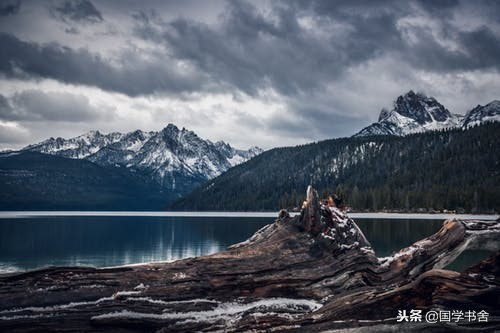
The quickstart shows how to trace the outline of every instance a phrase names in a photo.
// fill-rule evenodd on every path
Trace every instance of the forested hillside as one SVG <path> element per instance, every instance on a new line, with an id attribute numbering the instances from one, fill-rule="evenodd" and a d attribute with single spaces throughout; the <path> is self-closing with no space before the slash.
<path id="1" fill-rule="evenodd" d="M 278 148 L 267 151 L 245 163 L 229 170 L 173 204 L 173 209 L 194 210 L 271 210 L 300 207 L 306 186 L 311 184 L 325 195 L 332 193 L 339 193 L 353 210 L 398 210 L 413 211 L 423 208 L 427 210 L 456 210 L 470 212 L 500 212 L 500 123 L 488 123 L 468 130 L 454 129 L 408 135 L 403 137 L 379 136 L 335 139 L 293 147 Z"/>
<path id="2" fill-rule="evenodd" d="M 146 177 L 138 173 L 133 173 L 124 168 L 102 167 L 89 161 L 73 159 L 33 152 L 0 154 L 0 210 L 156 210 L 165 209 L 171 197 L 163 192 L 161 188 Z"/>

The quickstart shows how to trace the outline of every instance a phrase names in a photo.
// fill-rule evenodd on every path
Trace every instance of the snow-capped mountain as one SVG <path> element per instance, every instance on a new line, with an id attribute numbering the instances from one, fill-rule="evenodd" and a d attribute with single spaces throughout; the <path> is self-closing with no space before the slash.
<path id="1" fill-rule="evenodd" d="M 494 121 L 500 121 L 500 101 L 495 100 L 484 106 L 478 105 L 467 113 L 464 118 L 462 122 L 462 127 L 466 128 L 480 124 L 485 122 Z"/>
<path id="2" fill-rule="evenodd" d="M 21 150 L 29 150 L 71 158 L 79 159 L 84 158 L 98 151 L 104 147 L 118 141 L 122 138 L 123 134 L 115 132 L 104 135 L 97 131 L 89 131 L 89 132 L 77 137 L 69 139 L 57 138 L 51 138 L 39 143 L 27 146 Z"/>
<path id="3" fill-rule="evenodd" d="M 174 190 L 179 187 L 184 192 L 205 181 L 215 177 L 233 166 L 246 161 L 262 152 L 261 148 L 255 147 L 248 150 L 239 150 L 222 141 L 213 143 L 209 140 L 204 140 L 191 131 L 177 128 L 174 124 L 170 124 L 162 130 L 157 132 L 146 132 L 138 130 L 128 133 L 116 133 L 103 134 L 98 131 L 92 131 L 77 137 L 68 139 L 58 138 L 51 138 L 40 143 L 28 146 L 22 149 L 77 159 L 86 159 L 102 166 L 117 166 L 129 168 L 133 172 L 139 171 L 151 176 L 165 188 Z"/>
<path id="4" fill-rule="evenodd" d="M 428 97 L 421 93 L 415 93 L 411 90 L 407 94 L 398 97 L 394 103 L 392 110 L 383 109 L 380 114 L 377 122 L 363 129 L 354 136 L 385 135 L 396 135 L 400 136 L 408 134 L 427 131 L 461 126 L 463 116 L 452 113 L 432 97 Z"/>

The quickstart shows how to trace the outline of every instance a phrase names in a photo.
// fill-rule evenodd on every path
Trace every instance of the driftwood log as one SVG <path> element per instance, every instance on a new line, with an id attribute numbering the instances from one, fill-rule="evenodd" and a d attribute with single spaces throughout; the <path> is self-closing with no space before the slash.
<path id="1" fill-rule="evenodd" d="M 231 246 L 227 251 L 208 256 L 184 259 L 169 263 L 154 263 L 123 267 L 102 269 L 79 267 L 55 267 L 0 277 L 0 332 L 50 331 L 183 332 L 206 331 L 294 331 L 298 332 L 329 331 L 351 328 L 358 332 L 389 331 L 495 331 L 500 329 L 500 222 L 447 220 L 437 233 L 402 250 L 391 257 L 378 258 L 355 223 L 339 210 L 321 205 L 315 191 L 309 187 L 307 200 L 300 215 L 291 217 L 283 210 L 275 222 L 264 227 L 245 242 Z M 489 314 L 487 322 L 461 320 L 457 323 L 397 322 L 398 310 L 422 310 L 423 315 L 428 310 L 485 311 Z M 461 273 L 442 269 L 465 249 L 489 249 L 494 255 Z"/>

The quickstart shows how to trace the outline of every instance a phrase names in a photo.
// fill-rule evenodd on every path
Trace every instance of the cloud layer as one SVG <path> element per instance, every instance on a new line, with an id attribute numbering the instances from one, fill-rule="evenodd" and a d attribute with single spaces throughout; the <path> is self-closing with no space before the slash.
<path id="1" fill-rule="evenodd" d="M 39 121 L 62 122 L 66 121 L 75 122 L 82 122 L 98 120 L 106 116 L 106 113 L 90 105 L 88 98 L 84 96 L 63 92 L 57 92 L 47 93 L 37 90 L 30 89 L 15 93 L 9 100 L 0 94 L 0 120 L 7 121 Z"/>
<path id="2" fill-rule="evenodd" d="M 54 5 L 51 9 L 51 13 L 57 18 L 58 18 L 65 22 L 70 21 L 92 23 L 92 24 L 102 22 L 103 18 L 100 12 L 90 1 L 86 0 L 67 0 L 62 3 Z"/>
<path id="3" fill-rule="evenodd" d="M 0 16 L 6 16 L 18 14 L 21 3 L 20 0 L 6 0 L 1 3 L 0 4 Z"/>
<path id="4" fill-rule="evenodd" d="M 7 2 L 1 5 L 0 43 L 4 52 L 0 53 L 0 71 L 2 92 L 0 120 L 14 122 L 32 132 L 27 124 L 51 120 L 92 124 L 100 128 L 104 118 L 97 115 L 116 109 L 117 124 L 123 125 L 137 103 L 147 99 L 147 108 L 142 111 L 153 128 L 161 122 L 176 121 L 215 140 L 223 139 L 246 146 L 258 144 L 268 147 L 348 135 L 375 120 L 381 108 L 409 89 L 419 90 L 434 96 L 454 112 L 462 113 L 479 103 L 483 104 L 500 97 L 496 89 L 500 80 L 500 4 L 496 1 L 414 1 L 407 3 L 396 1 L 310 1 L 212 2 L 210 8 L 194 5 L 189 1 L 182 5 L 163 2 L 149 2 L 145 5 L 132 1 L 93 3 L 88 0 L 68 0 L 53 2 Z M 38 82 L 41 91 L 24 91 L 19 83 L 14 89 L 12 82 Z M 210 116 L 222 120 L 212 128 L 205 128 L 198 120 Z M 241 138 L 237 133 L 258 132 L 257 137 Z M 48 88 L 55 83 L 65 91 L 56 94 Z M 63 112 L 65 104 L 72 107 L 73 112 Z M 212 99 L 225 95 L 217 103 Z M 179 104 L 185 111 L 179 115 Z M 130 126 L 137 120 L 130 117 Z M 94 109 L 97 104 L 105 111 Z M 155 105 L 162 105 L 161 113 Z M 29 104 L 30 98 L 38 102 Z"/>

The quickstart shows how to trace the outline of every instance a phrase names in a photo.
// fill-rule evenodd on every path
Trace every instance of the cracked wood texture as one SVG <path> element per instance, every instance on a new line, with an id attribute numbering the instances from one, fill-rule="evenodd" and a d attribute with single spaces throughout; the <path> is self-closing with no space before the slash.
<path id="1" fill-rule="evenodd" d="M 154 263 L 103 269 L 79 267 L 57 267 L 0 276 L 0 332 L 60 331 L 175 332 L 212 331 L 241 332 L 294 331 L 298 332 L 331 331 L 354 327 L 360 332 L 405 330 L 418 332 L 465 331 L 495 331 L 500 329 L 500 222 L 448 220 L 437 233 L 402 250 L 391 257 L 378 258 L 371 248 L 369 242 L 351 219 L 341 211 L 321 204 L 315 191 L 309 187 L 306 201 L 300 215 L 291 217 L 283 210 L 276 221 L 261 229 L 246 241 L 232 246 L 225 252 L 167 263 Z M 395 318 L 401 309 L 440 310 L 486 310 L 489 314 L 488 322 L 464 322 L 444 324 L 398 323 Z M 492 251 L 492 257 L 460 273 L 442 269 L 465 249 L 486 249 Z"/>

